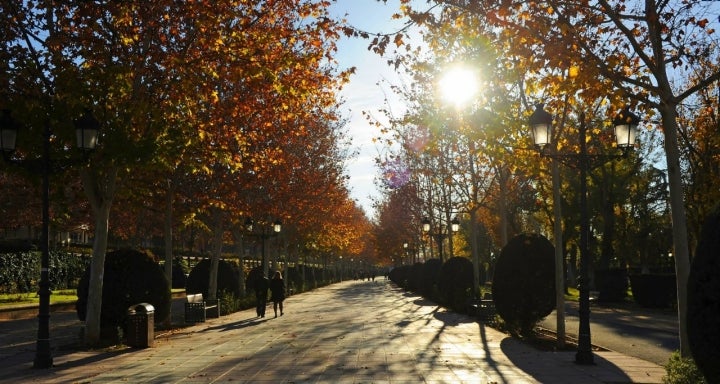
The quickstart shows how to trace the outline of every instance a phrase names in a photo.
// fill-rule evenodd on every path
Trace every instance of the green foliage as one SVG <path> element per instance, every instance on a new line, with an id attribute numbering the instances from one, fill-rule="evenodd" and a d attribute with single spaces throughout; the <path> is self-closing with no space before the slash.
<path id="1" fill-rule="evenodd" d="M 595 270 L 595 284 L 596 288 L 599 292 L 598 301 L 603 302 L 622 302 L 627 295 L 628 285 L 628 280 L 627 271 L 623 268 L 613 268 L 609 269 L 601 269 Z"/>
<path id="2" fill-rule="evenodd" d="M 423 264 L 419 263 L 414 263 L 410 268 L 410 273 L 408 281 L 408 288 L 415 292 L 421 292 L 423 289 L 422 272 L 423 268 Z"/>
<path id="3" fill-rule="evenodd" d="M 173 259 L 172 272 L 172 288 L 185 288 L 187 281 L 187 276 L 190 270 L 187 260 L 181 257 L 177 257 Z"/>
<path id="4" fill-rule="evenodd" d="M 238 311 L 241 309 L 240 304 L 238 297 L 231 292 L 223 290 L 218 293 L 218 297 L 220 308 L 220 315 L 224 316 Z"/>
<path id="5" fill-rule="evenodd" d="M 286 282 L 288 289 L 293 289 L 293 292 L 298 293 L 303 291 L 303 270 L 304 266 L 300 265 L 296 265 L 298 266 L 290 267 L 287 269 L 285 278 L 288 280 Z M 250 275 L 249 271 L 246 275 L 246 290 L 248 293 L 252 293 L 251 287 L 249 284 Z"/>
<path id="6" fill-rule="evenodd" d="M 218 265 L 217 288 L 218 293 L 224 291 L 232 294 L 236 297 L 240 297 L 239 274 L 239 268 L 236 264 L 220 259 Z M 210 298 L 209 293 L 210 259 L 204 259 L 195 266 L 190 273 L 187 279 L 186 288 L 186 293 L 191 294 L 202 293 L 204 298 Z"/>
<path id="7" fill-rule="evenodd" d="M 645 307 L 660 308 L 665 308 L 672 307 L 676 302 L 677 295 L 676 278 L 676 274 L 639 274 L 630 276 L 632 292 L 634 301 L 640 305 Z"/>
<path id="8" fill-rule="evenodd" d="M 425 297 L 434 298 L 438 291 L 438 284 L 442 262 L 440 259 L 434 258 L 428 260 L 423 263 L 423 267 L 421 271 L 421 287 L 420 285 L 421 292 Z"/>
<path id="9" fill-rule="evenodd" d="M 689 345 L 696 364 L 710 383 L 720 383 L 720 327 L 720 275 L 720 213 L 720 207 L 717 207 L 705 222 L 692 264 L 688 281 L 688 299 L 687 316 L 688 338 Z"/>
<path id="10" fill-rule="evenodd" d="M 37 291 L 38 281 L 40 277 L 40 263 L 41 256 L 40 252 L 15 250 L 10 252 L 0 253 L 0 293 L 23 293 Z M 81 276 L 89 263 L 89 259 L 81 254 L 67 252 L 63 251 L 51 251 L 49 255 L 49 275 L 51 290 L 76 288 Z"/>
<path id="11" fill-rule="evenodd" d="M 126 249 L 107 253 L 105 261 L 105 270 L 103 284 L 101 316 L 101 328 L 112 328 L 122 326 L 126 318 L 128 308 L 133 305 L 141 303 L 148 303 L 153 305 L 155 311 L 154 316 L 156 322 L 162 321 L 168 316 L 171 304 L 171 293 L 168 287 L 168 283 L 161 267 L 147 254 L 136 250 Z M 90 273 L 90 267 L 88 267 L 79 284 L 77 293 L 78 299 L 76 306 L 79 319 L 84 320 L 86 315 Z"/>
<path id="12" fill-rule="evenodd" d="M 37 290 L 37 281 L 40 276 L 40 255 L 36 252 L 18 252 L 6 253 L 0 254 L 0 293 L 22 293 Z"/>
<path id="13" fill-rule="evenodd" d="M 668 384 L 702 384 L 707 383 L 702 374 L 695 363 L 692 358 L 684 358 L 680 355 L 679 351 L 675 351 L 664 366 L 668 375 L 663 377 L 663 383 Z"/>
<path id="14" fill-rule="evenodd" d="M 445 262 L 440 269 L 438 285 L 442 301 L 451 308 L 459 312 L 464 311 L 466 305 L 471 293 L 473 282 L 473 264 L 468 258 L 462 257 L 452 257 Z"/>
<path id="15" fill-rule="evenodd" d="M 87 255 L 67 252 L 63 251 L 50 251 L 50 270 L 49 277 L 51 290 L 62 289 L 77 288 L 81 277 L 90 263 L 90 259 Z"/>
<path id="16" fill-rule="evenodd" d="M 406 289 L 410 288 L 408 282 L 409 281 L 411 268 L 408 266 L 402 266 L 393 268 L 389 275 L 390 280 L 394 282 L 399 286 Z"/>
<path id="17" fill-rule="evenodd" d="M 530 335 L 538 322 L 552 312 L 555 306 L 554 261 L 554 247 L 545 237 L 534 234 L 522 234 L 512 238 L 503 249 L 497 261 L 492 288 L 493 297 L 497 312 L 504 321 L 508 330 L 514 334 Z"/>

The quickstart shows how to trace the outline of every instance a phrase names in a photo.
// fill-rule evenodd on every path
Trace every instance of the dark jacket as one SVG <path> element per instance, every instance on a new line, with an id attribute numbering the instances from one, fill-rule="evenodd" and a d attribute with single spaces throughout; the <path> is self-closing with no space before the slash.
<path id="1" fill-rule="evenodd" d="M 285 300 L 285 285 L 283 279 L 271 279 L 270 282 L 271 297 L 271 301 L 277 302 Z"/>
<path id="2" fill-rule="evenodd" d="M 269 281 L 267 277 L 262 277 L 257 279 L 255 283 L 255 287 L 256 297 L 261 298 L 266 298 L 269 285 Z"/>

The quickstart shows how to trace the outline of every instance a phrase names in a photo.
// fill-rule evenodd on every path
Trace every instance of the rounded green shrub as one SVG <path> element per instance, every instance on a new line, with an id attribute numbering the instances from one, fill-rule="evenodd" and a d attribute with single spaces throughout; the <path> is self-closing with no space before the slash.
<path id="1" fill-rule="evenodd" d="M 236 297 L 240 297 L 239 268 L 236 264 L 220 259 L 218 265 L 217 288 L 217 293 L 224 291 L 232 294 Z M 186 282 L 186 293 L 191 294 L 202 293 L 204 298 L 209 298 L 208 292 L 210 271 L 210 259 L 204 259 L 197 264 L 191 271 Z"/>
<path id="2" fill-rule="evenodd" d="M 704 379 L 702 374 L 695 363 L 692 358 L 682 357 L 679 351 L 675 351 L 670 357 L 667 363 L 664 365 L 667 375 L 662 378 L 664 384 L 703 384 L 708 383 Z"/>
<path id="3" fill-rule="evenodd" d="M 154 319 L 158 322 L 167 317 L 170 313 L 171 301 L 171 293 L 168 289 L 168 282 L 161 267 L 151 256 L 141 251 L 129 249 L 123 249 L 107 253 L 105 258 L 101 313 L 101 327 L 106 328 L 123 326 L 127 315 L 128 308 L 139 303 L 148 303 L 154 306 Z M 76 308 L 80 320 L 85 320 L 86 315 L 90 273 L 89 265 L 78 286 Z"/>
<path id="4" fill-rule="evenodd" d="M 389 275 L 390 280 L 397 284 L 399 286 L 403 288 L 408 288 L 408 283 L 410 276 L 410 266 L 401 266 L 393 268 L 390 272 Z"/>
<path id="5" fill-rule="evenodd" d="M 538 322 L 551 313 L 555 306 L 554 246 L 545 237 L 535 234 L 522 234 L 511 239 L 501 252 L 496 265 L 492 288 L 493 298 L 498 315 L 502 318 L 508 330 L 513 334 L 530 335 Z"/>
<path id="6" fill-rule="evenodd" d="M 720 383 L 720 321 L 720 256 L 720 207 L 717 207 L 705 221 L 692 263 L 687 287 L 688 291 L 687 325 L 689 346 L 696 364 L 709 383 Z"/>
<path id="7" fill-rule="evenodd" d="M 187 278 L 189 270 L 188 262 L 182 257 L 177 257 L 173 259 L 172 272 L 172 288 L 179 289 L 186 287 Z"/>
<path id="8" fill-rule="evenodd" d="M 425 262 L 421 271 L 421 292 L 425 297 L 432 298 L 435 296 L 438 291 L 438 284 L 442 262 L 439 258 L 433 258 L 426 261 Z"/>
<path id="9" fill-rule="evenodd" d="M 609 269 L 603 269 L 595 270 L 594 274 L 595 286 L 599 293 L 597 301 L 601 302 L 622 302 L 627 295 L 628 285 L 628 277 L 627 270 L 623 268 L 613 268 Z"/>
<path id="10" fill-rule="evenodd" d="M 630 276 L 631 287 L 634 301 L 643 307 L 660 308 L 668 308 L 673 306 L 677 301 L 676 274 L 661 274 L 655 273 L 653 274 L 636 274 Z"/>
<path id="11" fill-rule="evenodd" d="M 457 311 L 464 311 L 467 301 L 472 297 L 473 273 L 473 264 L 468 258 L 462 257 L 452 257 L 443 264 L 440 270 L 438 284 L 440 298 L 444 304 Z"/>
<path id="12" fill-rule="evenodd" d="M 422 286 L 422 273 L 423 265 L 420 263 L 416 263 L 410 266 L 410 273 L 408 277 L 408 281 L 409 289 L 414 292 L 421 292 Z"/>

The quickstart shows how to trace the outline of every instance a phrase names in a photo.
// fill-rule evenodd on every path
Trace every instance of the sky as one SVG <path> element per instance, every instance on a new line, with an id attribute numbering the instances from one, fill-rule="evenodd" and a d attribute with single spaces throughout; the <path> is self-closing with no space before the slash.
<path id="1" fill-rule="evenodd" d="M 340 68 L 356 67 L 356 72 L 340 94 L 346 101 L 342 109 L 343 116 L 348 119 L 347 131 L 352 138 L 352 147 L 359 151 L 359 155 L 348 162 L 346 168 L 350 178 L 351 198 L 356 200 L 370 218 L 374 216 L 372 205 L 372 197 L 378 197 L 379 193 L 375 186 L 374 181 L 378 173 L 374 163 L 380 149 L 371 139 L 380 135 L 379 130 L 368 123 L 361 112 L 368 111 L 378 118 L 383 118 L 377 111 L 384 106 L 384 100 L 390 92 L 387 83 L 397 84 L 400 77 L 386 64 L 386 60 L 367 49 L 370 41 L 361 39 L 349 39 L 344 37 L 338 44 L 337 58 Z M 386 33 L 395 31 L 402 23 L 397 20 L 392 20 L 391 16 L 399 9 L 399 0 L 388 0 L 386 4 L 375 0 L 339 0 L 332 7 L 332 14 L 339 17 L 345 16 L 350 25 L 365 31 Z M 387 82 L 382 86 L 377 83 L 383 80 Z"/>

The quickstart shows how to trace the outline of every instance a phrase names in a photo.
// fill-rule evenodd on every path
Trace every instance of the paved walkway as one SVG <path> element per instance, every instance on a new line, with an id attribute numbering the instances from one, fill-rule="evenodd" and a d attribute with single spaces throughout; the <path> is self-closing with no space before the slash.
<path id="1" fill-rule="evenodd" d="M 660 383 L 665 369 L 654 364 L 613 352 L 596 353 L 596 366 L 574 365 L 574 352 L 540 352 L 464 315 L 449 312 L 418 296 L 404 292 L 386 281 L 352 281 L 338 284 L 287 298 L 285 315 L 274 319 L 271 307 L 266 318 L 256 318 L 253 310 L 247 310 L 184 329 L 179 333 L 156 337 L 154 348 L 92 351 L 54 349 L 54 368 L 42 370 L 32 369 L 34 343 L 3 350 L 4 356 L 0 355 L 0 382 L 85 383 L 368 383 L 630 383 Z M 8 324 L 18 324 L 19 320 L 0 322 L 0 328 L 13 328 Z"/>

